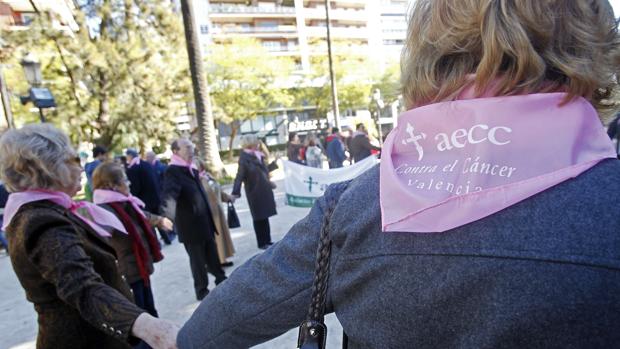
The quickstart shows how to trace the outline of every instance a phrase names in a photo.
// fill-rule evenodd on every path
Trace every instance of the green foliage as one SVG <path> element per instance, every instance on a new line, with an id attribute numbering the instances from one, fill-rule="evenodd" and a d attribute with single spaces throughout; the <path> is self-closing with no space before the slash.
<path id="1" fill-rule="evenodd" d="M 235 121 L 253 119 L 260 113 L 270 108 L 290 105 L 292 101 L 283 84 L 292 71 L 295 64 L 290 59 L 271 56 L 268 51 L 253 39 L 237 38 L 226 44 L 213 45 L 207 58 L 209 83 L 213 100 L 215 105 L 216 119 L 226 123 L 231 123 Z"/>
<path id="2" fill-rule="evenodd" d="M 132 0 L 86 0 L 78 2 L 80 6 L 75 16 L 80 30 L 73 34 L 54 28 L 49 14 L 41 13 L 26 31 L 3 32 L 2 37 L 5 42 L 0 59 L 6 64 L 7 84 L 14 94 L 24 94 L 27 89 L 18 61 L 26 52 L 34 52 L 41 59 L 44 83 L 54 94 L 58 107 L 53 111 L 47 111 L 47 119 L 68 132 L 74 142 L 94 142 L 116 149 L 128 146 L 143 145 L 147 142 L 167 141 L 175 132 L 174 120 L 189 97 L 191 87 L 180 13 L 174 13 L 170 2 Z M 20 107 L 14 100 L 13 104 L 16 123 L 22 124 L 36 120 L 39 116 L 28 110 L 33 106 Z"/>
<path id="3" fill-rule="evenodd" d="M 272 108 L 290 106 L 293 100 L 286 88 L 287 82 L 294 67 L 293 60 L 282 57 L 274 57 L 254 39 L 237 38 L 226 44 L 213 45 L 206 59 L 208 68 L 207 72 L 216 120 L 230 125 L 233 130 L 232 141 L 242 121 L 254 119 L 258 115 Z"/>
<path id="4" fill-rule="evenodd" d="M 339 105 L 341 111 L 348 109 L 368 109 L 373 82 L 378 74 L 375 62 L 370 62 L 367 56 L 354 49 L 342 41 L 335 40 L 332 44 L 334 75 L 335 73 Z M 310 43 L 311 52 L 325 52 L 325 54 L 311 56 L 311 71 L 307 79 L 310 83 L 304 87 L 296 89 L 294 93 L 296 100 L 295 105 L 317 105 L 317 115 L 324 115 L 332 109 L 331 86 L 329 71 L 329 60 L 327 54 L 326 44 L 316 41 Z"/>

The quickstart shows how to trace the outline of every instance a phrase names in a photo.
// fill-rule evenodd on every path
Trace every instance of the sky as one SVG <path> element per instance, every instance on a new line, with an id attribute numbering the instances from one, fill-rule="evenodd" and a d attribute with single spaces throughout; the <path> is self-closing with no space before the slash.
<path id="1" fill-rule="evenodd" d="M 614 13 L 616 17 L 620 17 L 620 0 L 610 0 L 610 2 L 614 10 Z"/>

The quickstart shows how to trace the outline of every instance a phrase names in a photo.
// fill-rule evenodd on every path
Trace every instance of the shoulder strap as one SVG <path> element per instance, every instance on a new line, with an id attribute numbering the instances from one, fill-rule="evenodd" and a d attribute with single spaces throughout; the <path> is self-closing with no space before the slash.
<path id="1" fill-rule="evenodd" d="M 301 325 L 299 329 L 298 344 L 298 348 L 305 349 L 324 349 L 326 339 L 327 329 L 324 323 L 324 315 L 326 303 L 327 286 L 329 277 L 331 246 L 331 240 L 329 233 L 331 218 L 336 205 L 341 195 L 347 187 L 349 182 L 342 182 L 330 186 L 325 195 L 325 211 L 321 227 L 315 265 L 315 272 L 313 281 L 311 302 L 306 319 Z"/>

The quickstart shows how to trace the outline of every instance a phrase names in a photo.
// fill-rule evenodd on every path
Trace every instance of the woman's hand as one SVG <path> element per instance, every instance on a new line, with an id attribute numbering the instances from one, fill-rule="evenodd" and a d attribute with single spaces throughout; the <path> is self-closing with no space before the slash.
<path id="1" fill-rule="evenodd" d="M 162 218 L 158 225 L 158 227 L 168 231 L 172 231 L 174 227 L 173 222 L 169 219 L 165 217 L 163 218 Z"/>
<path id="2" fill-rule="evenodd" d="M 138 316 L 132 328 L 132 334 L 137 337 L 143 340 L 148 344 L 155 349 L 177 349 L 176 340 L 179 329 L 178 326 L 168 321 L 156 318 L 145 312 Z"/>

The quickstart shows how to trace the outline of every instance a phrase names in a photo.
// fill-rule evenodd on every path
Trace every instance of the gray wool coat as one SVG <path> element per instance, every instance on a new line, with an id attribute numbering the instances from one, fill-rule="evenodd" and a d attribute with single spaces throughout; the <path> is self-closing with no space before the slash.
<path id="1" fill-rule="evenodd" d="M 332 218 L 333 249 L 328 294 L 328 311 L 334 311 L 349 336 L 349 348 L 612 348 L 620 345 L 620 160 L 605 160 L 585 173 L 490 216 L 443 233 L 427 234 L 381 232 L 379 201 L 379 168 L 370 170 L 348 184 L 330 187 L 341 194 Z M 294 225 L 285 238 L 238 269 L 206 298 L 180 332 L 177 339 L 179 348 L 246 348 L 273 338 L 300 324 L 304 319 L 310 300 L 315 254 L 325 201 L 319 200 L 306 218 Z"/>

